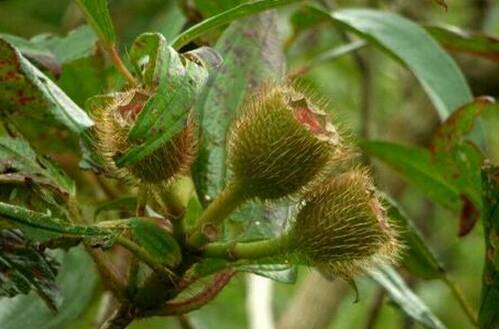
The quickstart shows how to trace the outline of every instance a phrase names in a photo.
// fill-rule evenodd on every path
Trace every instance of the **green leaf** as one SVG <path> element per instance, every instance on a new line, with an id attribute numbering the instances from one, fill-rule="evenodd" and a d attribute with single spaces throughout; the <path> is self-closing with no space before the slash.
<path id="1" fill-rule="evenodd" d="M 388 142 L 376 141 L 370 141 L 368 142 L 362 142 L 360 145 L 364 151 L 378 158 L 396 170 L 407 180 L 414 186 L 420 189 L 431 199 L 441 205 L 457 213 L 461 207 L 459 192 L 452 183 L 447 181 L 440 173 L 438 169 L 432 161 L 430 153 L 428 150 L 416 147 L 411 147 Z"/>
<path id="2" fill-rule="evenodd" d="M 128 221 L 128 225 L 132 232 L 133 239 L 153 257 L 158 260 L 161 264 L 171 268 L 179 264 L 181 260 L 181 251 L 179 246 L 174 238 L 170 233 L 160 226 L 152 221 L 152 220 L 140 218 L 133 218 Z"/>
<path id="3" fill-rule="evenodd" d="M 453 184 L 459 192 L 463 203 L 461 211 L 460 236 L 467 234 L 471 230 L 478 219 L 482 207 L 481 200 L 481 186 L 480 171 L 483 161 L 483 154 L 472 142 L 465 140 L 465 137 L 472 132 L 475 122 L 482 112 L 493 104 L 494 100 L 488 97 L 481 97 L 458 109 L 440 125 L 434 133 L 432 139 L 430 146 L 433 162 L 444 178 Z"/>
<path id="4" fill-rule="evenodd" d="M 24 237 L 21 232 L 14 230 L 0 230 L 0 297 L 13 297 L 19 294 L 26 294 L 33 289 L 40 296 L 50 309 L 56 311 L 61 302 L 61 297 L 60 292 L 55 284 L 56 268 L 56 264 L 51 258 L 35 248 Z"/>
<path id="5" fill-rule="evenodd" d="M 280 80 L 283 70 L 283 56 L 276 36 L 278 35 L 276 18 L 274 14 L 268 13 L 232 23 L 225 31 L 214 48 L 225 59 L 222 67 L 214 73 L 196 106 L 200 128 L 200 135 L 199 155 L 193 170 L 196 187 L 202 205 L 216 196 L 223 186 L 227 171 L 225 164 L 225 139 L 230 123 L 236 116 L 237 111 L 250 90 L 265 80 Z"/>
<path id="6" fill-rule="evenodd" d="M 75 191 L 75 184 L 62 170 L 57 164 L 47 157 L 38 156 L 27 142 L 20 138 L 0 137 L 0 163 L 7 163 L 9 168 L 5 170 L 0 170 L 0 174 L 5 171 L 22 175 L 27 179 L 31 179 L 36 183 L 44 183 L 39 178 L 47 179 L 47 184 L 52 185 L 56 188 L 64 192 L 74 195 Z"/>
<path id="7" fill-rule="evenodd" d="M 403 257 L 402 261 L 404 266 L 413 274 L 424 279 L 442 279 L 445 274 L 444 269 L 426 240 L 425 241 L 413 222 L 394 200 L 384 195 L 384 199 L 389 203 L 388 214 L 391 219 L 395 221 L 401 232 L 401 239 L 406 247 L 403 253 Z"/>
<path id="8" fill-rule="evenodd" d="M 109 47 L 114 46 L 116 39 L 115 33 L 111 18 L 108 9 L 108 5 L 106 0 L 77 0 L 77 2 L 84 14 L 88 22 L 92 27 L 95 31 L 101 40 Z"/>
<path id="9" fill-rule="evenodd" d="M 49 68 L 55 75 L 60 73 L 59 63 L 52 51 L 46 47 L 42 44 L 36 43 L 18 36 L 0 33 L 0 38 L 8 42 L 14 46 L 25 56 L 36 61 L 36 62 L 41 64 L 45 67 Z"/>
<path id="10" fill-rule="evenodd" d="M 161 36 L 155 35 L 157 50 L 149 49 L 148 52 L 158 54 L 148 58 L 155 61 L 147 65 L 144 74 L 145 81 L 150 82 L 159 77 L 159 85 L 140 112 L 128 135 L 130 141 L 141 143 L 132 147 L 124 154 L 117 157 L 116 164 L 121 167 L 134 163 L 153 153 L 157 149 L 168 141 L 185 127 L 189 113 L 197 97 L 208 78 L 208 68 L 201 63 L 190 60 L 188 54 L 183 55 L 184 62 L 180 56 L 173 48 L 165 46 Z M 147 47 L 155 47 L 150 42 Z M 146 36 L 150 41 L 153 36 Z M 135 51 L 136 59 L 140 58 Z"/>
<path id="11" fill-rule="evenodd" d="M 58 64 L 64 64 L 86 57 L 93 55 L 96 49 L 96 36 L 89 26 L 83 25 L 71 31 L 64 37 L 60 37 L 49 34 L 43 34 L 35 36 L 29 40 L 16 36 L 0 33 L 0 37 L 15 46 L 25 56 L 44 62 L 44 58 L 51 60 Z"/>
<path id="12" fill-rule="evenodd" d="M 499 167 L 493 167 L 490 163 L 485 165 L 482 171 L 483 202 L 484 206 L 483 220 L 485 247 L 485 267 L 484 265 L 479 314 L 479 328 L 483 329 L 499 327 L 499 318 L 498 314 L 499 306 L 499 259 L 498 255 L 499 245 Z"/>
<path id="13" fill-rule="evenodd" d="M 482 154 L 478 149 L 470 144 L 466 144 L 465 137 L 472 132 L 475 122 L 482 112 L 493 104 L 494 100 L 489 97 L 480 97 L 458 109 L 440 125 L 434 133 L 432 139 L 430 146 L 430 150 L 435 163 L 440 169 L 443 174 L 448 180 L 452 180 L 455 185 L 471 199 L 477 208 L 481 208 L 480 176 L 479 173 L 482 162 Z"/>
<path id="14" fill-rule="evenodd" d="M 207 32 L 241 18 L 259 13 L 271 9 L 291 4 L 303 0 L 259 0 L 241 4 L 224 12 L 206 19 L 200 23 L 191 27 L 178 36 L 173 40 L 172 45 L 174 48 L 178 49 L 192 41 Z"/>
<path id="15" fill-rule="evenodd" d="M 410 289 L 397 272 L 397 271 L 390 266 L 385 265 L 369 271 L 370 276 L 384 288 L 389 294 L 395 303 L 411 318 L 429 328 L 436 329 L 442 329 L 446 328 L 417 295 Z"/>
<path id="16" fill-rule="evenodd" d="M 154 21 L 153 21 L 149 30 L 153 31 L 157 31 L 161 33 L 167 40 L 171 40 L 181 32 L 187 22 L 187 18 L 185 14 L 181 8 L 179 2 L 173 2 L 163 10 L 163 13 L 160 13 Z"/>
<path id="17" fill-rule="evenodd" d="M 454 109 L 472 101 L 472 94 L 462 73 L 454 61 L 424 29 L 415 23 L 396 14 L 367 9 L 344 9 L 335 11 L 330 14 L 324 11 L 315 9 L 324 16 L 328 16 L 332 21 L 357 34 L 368 42 L 379 47 L 410 69 L 419 81 L 433 103 L 441 119 L 445 119 Z"/>
<path id="18" fill-rule="evenodd" d="M 317 12 L 316 8 L 307 6 L 299 6 L 293 13 L 290 17 L 290 22 L 293 28 L 295 36 L 298 36 L 299 33 L 311 28 L 315 27 L 318 25 L 328 21 L 330 19 L 322 14 Z"/>
<path id="19" fill-rule="evenodd" d="M 72 131 L 78 133 L 93 125 L 92 121 L 83 110 L 78 107 L 60 88 L 49 79 L 37 68 L 21 55 L 19 51 L 3 39 L 0 39 L 0 85 L 0 108 L 7 113 L 19 112 L 30 116 L 39 117 L 41 112 L 60 122 Z"/>
<path id="20" fill-rule="evenodd" d="M 471 133 L 475 125 L 475 122 L 482 112 L 493 105 L 495 101 L 492 97 L 479 97 L 472 101 L 457 109 L 441 124 L 433 135 L 432 142 L 430 148 L 434 154 L 440 153 L 451 152 L 453 148 L 463 140 L 467 135 Z"/>
<path id="21" fill-rule="evenodd" d="M 196 4 L 196 9 L 200 11 L 203 17 L 209 17 L 219 13 L 233 8 L 242 3 L 250 2 L 246 0 L 221 0 L 217 1 L 205 0 L 194 0 L 195 6 Z"/>
<path id="22" fill-rule="evenodd" d="M 34 229 L 50 233 L 55 237 L 63 237 L 67 236 L 72 237 L 79 237 L 87 239 L 93 244 L 108 246 L 114 241 L 118 233 L 110 230 L 94 226 L 76 225 L 68 223 L 57 218 L 54 218 L 50 215 L 32 211 L 25 208 L 0 202 L 0 218 L 4 218 L 21 226 L 21 230 L 25 226 Z"/>
<path id="23" fill-rule="evenodd" d="M 238 271 L 253 273 L 273 280 L 279 282 L 290 284 L 295 283 L 297 278 L 297 267 L 284 264 L 274 264 L 270 265 L 248 265 L 237 267 Z"/>
<path id="24" fill-rule="evenodd" d="M 83 25 L 71 31 L 64 37 L 59 37 L 47 34 L 43 34 L 32 38 L 30 42 L 50 50 L 50 52 L 54 54 L 59 64 L 65 64 L 83 58 L 91 56 L 95 53 L 97 46 L 97 37 L 91 28 L 87 25 Z"/>
<path id="25" fill-rule="evenodd" d="M 36 328 L 39 329 L 54 329 L 67 328 L 72 320 L 76 319 L 79 315 L 85 311 L 94 294 L 94 290 L 97 282 L 97 277 L 91 259 L 82 248 L 74 248 L 68 252 L 58 251 L 56 255 L 57 262 L 61 263 L 61 267 L 57 276 L 56 283 L 60 288 L 63 299 L 58 314 L 49 310 L 40 299 L 36 298 L 33 293 L 26 296 L 21 295 L 11 299 L 0 299 L 0 321 L 2 329 Z"/>
<path id="26" fill-rule="evenodd" d="M 466 31 L 454 26 L 427 26 L 426 28 L 429 33 L 446 48 L 451 51 L 460 52 L 487 59 L 497 63 L 499 62 L 499 39 L 495 36 L 490 35 L 483 33 Z"/>
<path id="27" fill-rule="evenodd" d="M 137 197 L 125 197 L 117 199 L 107 202 L 103 203 L 94 210 L 94 219 L 98 217 L 101 213 L 109 211 L 125 211 L 132 212 L 136 209 L 137 205 Z"/>
<path id="28" fill-rule="evenodd" d="M 145 33 L 136 38 L 131 47 L 129 54 L 131 62 L 134 64 L 138 73 L 142 78 L 142 83 L 147 87 L 153 86 L 159 82 L 162 76 L 167 75 L 169 69 L 172 70 L 169 65 L 171 56 L 178 56 L 173 49 L 167 47 L 166 39 L 160 33 Z M 174 64 L 175 65 L 181 65 L 179 60 Z"/>

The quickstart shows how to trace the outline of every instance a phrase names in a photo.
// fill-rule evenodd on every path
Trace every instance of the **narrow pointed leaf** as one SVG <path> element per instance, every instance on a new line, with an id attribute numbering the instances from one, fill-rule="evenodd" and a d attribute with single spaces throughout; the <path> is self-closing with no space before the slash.
<path id="1" fill-rule="evenodd" d="M 487 59 L 496 63 L 499 63 L 499 37 L 494 35 L 489 35 L 484 33 L 476 32 L 466 31 L 454 26 L 427 26 L 426 28 L 430 34 L 446 48 L 453 52 L 460 52 Z"/>
<path id="2" fill-rule="evenodd" d="M 174 40 L 173 39 L 172 46 L 177 49 L 178 49 L 192 41 L 207 32 L 241 18 L 259 13 L 270 9 L 279 7 L 302 1 L 303 0 L 259 0 L 257 1 L 253 1 L 249 3 L 244 3 L 207 19 L 198 24 L 193 26 L 185 31 Z"/>
<path id="3" fill-rule="evenodd" d="M 437 329 L 446 329 L 444 325 L 431 311 L 424 303 L 410 288 L 396 271 L 395 269 L 390 266 L 384 265 L 370 271 L 369 273 L 372 278 L 377 282 L 387 291 L 394 302 L 400 307 L 402 311 L 417 322 L 428 328 Z"/>
<path id="4" fill-rule="evenodd" d="M 245 2 L 249 2 L 246 0 L 228 0 L 216 1 L 198 0 L 194 0 L 196 7 L 201 13 L 204 17 L 208 17 L 230 9 Z"/>
<path id="5" fill-rule="evenodd" d="M 420 278 L 429 279 L 441 279 L 445 273 L 443 267 L 433 251 L 430 247 L 427 241 L 425 241 L 413 222 L 394 200 L 385 196 L 384 198 L 390 205 L 388 212 L 389 217 L 396 222 L 401 232 L 401 239 L 406 247 L 403 253 L 403 257 L 402 261 L 404 266 L 412 273 Z"/>
<path id="6" fill-rule="evenodd" d="M 433 103 L 441 119 L 445 119 L 453 111 L 457 108 L 472 101 L 472 95 L 468 85 L 461 71 L 454 61 L 424 29 L 412 21 L 396 14 L 368 9 L 343 9 L 328 13 L 319 9 L 314 9 L 319 13 L 330 18 L 333 22 L 365 39 L 369 43 L 379 47 L 395 59 L 409 68 L 419 81 Z"/>
<path id="7" fill-rule="evenodd" d="M 431 199 L 441 205 L 457 213 L 461 205 L 459 191 L 441 175 L 438 169 L 432 161 L 431 156 L 429 151 L 425 149 L 416 147 L 411 147 L 393 143 L 380 141 L 371 141 L 361 143 L 360 145 L 364 151 L 378 158 L 397 171 L 414 186 L 420 189 Z"/>
<path id="8" fill-rule="evenodd" d="M 96 33 L 103 42 L 108 46 L 112 46 L 115 44 L 116 38 L 114 29 L 111 18 L 109 13 L 107 0 L 77 0 L 77 2 L 84 14 L 90 26 L 94 29 Z"/>
<path id="9" fill-rule="evenodd" d="M 32 211 L 22 207 L 0 202 L 0 218 L 3 218 L 20 225 L 21 229 L 25 226 L 29 228 L 44 231 L 52 234 L 53 238 L 68 236 L 80 237 L 82 238 L 89 239 L 92 243 L 106 245 L 111 244 L 118 233 L 113 231 L 93 226 L 76 225 L 68 223 L 57 218 L 54 218 L 50 215 Z"/>

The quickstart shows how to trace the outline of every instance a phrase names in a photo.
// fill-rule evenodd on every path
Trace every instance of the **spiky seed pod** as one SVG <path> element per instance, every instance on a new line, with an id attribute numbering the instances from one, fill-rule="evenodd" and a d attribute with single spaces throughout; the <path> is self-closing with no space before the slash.
<path id="1" fill-rule="evenodd" d="M 115 157 L 126 152 L 132 146 L 127 138 L 128 133 L 149 96 L 140 90 L 130 90 L 126 92 L 116 94 L 115 98 L 102 110 L 96 111 L 94 118 L 96 125 L 97 148 L 103 156 L 108 171 L 119 178 L 126 179 L 132 178 L 148 184 L 159 184 L 167 182 L 175 176 L 186 173 L 190 167 L 195 156 L 196 146 L 193 121 L 189 119 L 186 127 L 169 141 L 149 155 L 126 168 L 118 168 L 115 163 Z"/>
<path id="2" fill-rule="evenodd" d="M 354 169 L 325 182 L 314 191 L 305 196 L 304 202 L 290 231 L 290 236 L 299 255 L 306 263 L 319 268 L 330 275 L 338 275 L 344 277 L 350 277 L 380 261 L 392 261 L 396 256 L 399 245 L 396 231 L 389 222 L 384 208 L 376 195 L 373 185 L 367 171 L 363 169 Z"/>
<path id="3" fill-rule="evenodd" d="M 249 197 L 257 197 L 264 200 L 281 198 L 298 192 L 320 176 L 327 164 L 331 162 L 341 145 L 341 139 L 335 127 L 328 121 L 326 113 L 322 111 L 308 97 L 291 86 L 285 85 L 266 85 L 251 96 L 242 108 L 242 114 L 232 127 L 229 137 L 228 160 L 234 175 L 234 182 L 244 187 Z"/>

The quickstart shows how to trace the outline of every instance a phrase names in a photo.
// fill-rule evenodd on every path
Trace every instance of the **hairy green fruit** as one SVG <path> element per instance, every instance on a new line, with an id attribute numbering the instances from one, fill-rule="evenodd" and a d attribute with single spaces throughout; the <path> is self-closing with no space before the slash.
<path id="1" fill-rule="evenodd" d="M 127 179 L 133 178 L 144 183 L 155 184 L 168 182 L 176 175 L 184 174 L 190 167 L 195 155 L 195 147 L 194 126 L 192 120 L 188 121 L 187 126 L 178 134 L 151 154 L 138 161 L 132 165 L 122 169 L 117 167 L 114 160 L 117 156 L 126 152 L 132 146 L 127 137 L 130 130 L 148 98 L 147 94 L 139 90 L 131 90 L 123 93 L 118 93 L 107 106 L 95 114 L 96 132 L 98 143 L 97 147 L 104 158 L 108 171 L 121 178 Z"/>
<path id="2" fill-rule="evenodd" d="M 281 198 L 300 191 L 320 176 L 340 148 L 341 140 L 334 126 L 327 120 L 327 116 L 307 96 L 290 86 L 280 86 L 268 85 L 258 91 L 249 98 L 242 109 L 242 116 L 232 127 L 229 138 L 228 160 L 234 175 L 234 181 L 236 185 L 243 186 L 249 197 L 257 197 L 264 200 Z"/>
<path id="3" fill-rule="evenodd" d="M 299 255 L 308 263 L 321 269 L 321 271 L 329 274 L 350 277 L 379 261 L 390 261 L 395 258 L 398 248 L 397 233 L 389 223 L 385 210 L 377 197 L 371 180 L 366 170 L 355 169 L 326 181 L 314 191 L 305 196 L 302 207 L 290 232 L 291 240 Z"/>

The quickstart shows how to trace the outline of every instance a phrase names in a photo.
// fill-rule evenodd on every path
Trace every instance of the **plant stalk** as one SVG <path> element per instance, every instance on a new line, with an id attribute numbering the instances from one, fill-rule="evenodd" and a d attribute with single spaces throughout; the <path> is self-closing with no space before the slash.
<path id="1" fill-rule="evenodd" d="M 187 241 L 187 245 L 194 248 L 198 248 L 207 243 L 215 239 L 218 234 L 218 225 L 222 223 L 224 219 L 230 215 L 238 206 L 246 200 L 246 197 L 241 186 L 237 184 L 229 184 L 215 199 L 205 210 L 199 219 L 197 224 Z"/>
<path id="2" fill-rule="evenodd" d="M 123 62 L 115 46 L 111 46 L 113 47 L 106 48 L 106 49 L 110 55 L 111 59 L 111 60 L 117 69 L 126 79 L 131 86 L 136 86 L 138 83 Z"/>
<path id="3" fill-rule="evenodd" d="M 159 273 L 166 278 L 171 279 L 174 275 L 174 273 L 170 271 L 155 260 L 151 255 L 147 253 L 147 251 L 131 240 L 122 236 L 118 236 L 115 241 L 135 255 L 138 258 L 148 265 L 151 269 L 157 273 Z"/>
<path id="4" fill-rule="evenodd" d="M 447 275 L 444 275 L 442 279 L 448 287 L 460 305 L 462 309 L 471 323 L 472 323 L 475 328 L 478 324 L 476 315 L 472 308 L 466 299 L 463 293 L 457 284 L 450 279 Z"/>
<path id="5" fill-rule="evenodd" d="M 290 239 L 286 234 L 273 239 L 262 240 L 251 242 L 227 242 L 211 243 L 204 246 L 203 251 L 203 257 L 221 258 L 229 260 L 254 259 L 278 256 L 284 253 L 284 251 L 289 251 L 290 243 Z"/>

